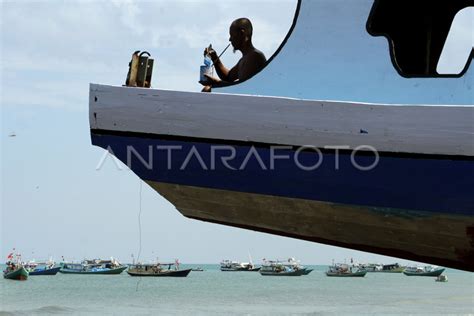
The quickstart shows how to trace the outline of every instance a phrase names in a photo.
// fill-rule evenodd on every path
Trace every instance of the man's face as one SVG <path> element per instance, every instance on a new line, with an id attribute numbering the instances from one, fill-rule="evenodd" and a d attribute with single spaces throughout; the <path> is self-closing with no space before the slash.
<path id="1" fill-rule="evenodd" d="M 242 46 L 244 35 L 241 29 L 235 26 L 236 25 L 231 25 L 229 31 L 230 36 L 229 39 L 234 49 L 234 51 L 237 50 L 239 50 Z"/>

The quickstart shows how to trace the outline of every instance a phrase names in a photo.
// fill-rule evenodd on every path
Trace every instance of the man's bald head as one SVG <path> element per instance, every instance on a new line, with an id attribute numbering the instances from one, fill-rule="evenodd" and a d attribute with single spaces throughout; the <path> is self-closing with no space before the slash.
<path id="1" fill-rule="evenodd" d="M 251 21 L 247 18 L 240 18 L 235 20 L 234 20 L 231 25 L 231 28 L 236 28 L 242 30 L 250 37 L 252 36 L 253 29 Z"/>
<path id="2" fill-rule="evenodd" d="M 233 21 L 229 29 L 230 36 L 229 40 L 232 44 L 234 50 L 241 50 L 244 46 L 251 45 L 251 41 L 253 30 L 251 21 L 247 18 L 240 18 Z"/>

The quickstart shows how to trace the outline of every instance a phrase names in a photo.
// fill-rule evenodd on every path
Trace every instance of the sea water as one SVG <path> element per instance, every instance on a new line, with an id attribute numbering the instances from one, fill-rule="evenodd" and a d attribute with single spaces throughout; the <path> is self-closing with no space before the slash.
<path id="1" fill-rule="evenodd" d="M 307 314 L 311 315 L 358 314 L 371 315 L 392 314 L 396 315 L 413 314 L 474 314 L 473 298 L 474 292 L 473 274 L 456 270 L 447 269 L 445 273 L 449 279 L 447 283 L 435 282 L 435 277 L 409 277 L 399 273 L 369 273 L 363 278 L 341 278 L 327 277 L 324 273 L 326 266 L 307 266 L 316 269 L 307 276 L 293 277 L 282 277 L 262 276 L 257 272 L 221 272 L 218 265 L 199 265 L 206 271 L 202 272 L 191 272 L 187 278 L 147 278 L 131 277 L 125 272 L 119 275 L 78 275 L 58 274 L 54 276 L 30 276 L 27 281 L 0 280 L 1 309 L 0 315 L 143 315 L 169 314 L 174 315 L 244 315 Z"/>

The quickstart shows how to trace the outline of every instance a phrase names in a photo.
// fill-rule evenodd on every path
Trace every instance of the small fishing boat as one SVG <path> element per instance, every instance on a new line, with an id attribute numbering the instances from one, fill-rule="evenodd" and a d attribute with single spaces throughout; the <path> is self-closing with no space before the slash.
<path id="1" fill-rule="evenodd" d="M 395 273 L 402 273 L 406 268 L 406 267 L 399 264 L 400 263 L 395 263 L 393 264 L 386 264 L 382 265 L 382 269 L 380 270 L 374 271 L 376 272 Z"/>
<path id="2" fill-rule="evenodd" d="M 382 270 L 383 266 L 382 264 L 372 263 L 360 263 L 356 266 L 360 269 L 358 270 L 364 270 L 368 272 L 379 272 Z"/>
<path id="3" fill-rule="evenodd" d="M 300 276 L 309 274 L 313 269 L 307 269 L 300 265 L 298 261 L 294 260 L 294 258 L 291 258 L 287 261 L 281 261 L 277 260 L 275 261 L 269 260 L 265 260 L 259 272 L 263 276 Z"/>
<path id="4" fill-rule="evenodd" d="M 437 282 L 448 282 L 448 279 L 446 275 L 440 274 L 442 275 L 440 275 L 434 280 Z"/>
<path id="5" fill-rule="evenodd" d="M 21 259 L 21 254 L 17 253 L 15 253 L 15 247 L 12 252 L 7 256 L 6 269 L 3 271 L 5 280 L 6 279 L 17 280 L 27 280 L 28 276 L 28 272 L 23 265 Z"/>
<path id="6" fill-rule="evenodd" d="M 195 267 L 197 268 L 192 268 L 191 271 L 199 272 L 203 272 L 205 270 L 200 267 Z"/>
<path id="7" fill-rule="evenodd" d="M 31 261 L 24 265 L 25 268 L 28 272 L 30 276 L 43 275 L 55 275 L 60 271 L 61 267 L 55 265 L 54 261 L 50 260 L 46 262 L 39 262 Z"/>
<path id="8" fill-rule="evenodd" d="M 336 263 L 329 267 L 328 272 L 327 270 L 326 275 L 329 277 L 363 277 L 365 276 L 367 272 L 366 270 L 362 270 L 357 267 L 355 267 L 351 265 L 346 264 Z"/>
<path id="9" fill-rule="evenodd" d="M 139 264 L 131 265 L 127 271 L 127 273 L 131 276 L 158 277 L 186 277 L 193 269 L 185 269 L 179 270 L 179 262 L 174 263 L 166 263 L 144 264 Z"/>
<path id="10" fill-rule="evenodd" d="M 445 268 L 441 268 L 437 266 L 425 265 L 427 266 L 417 266 L 407 267 L 403 272 L 405 275 L 410 276 L 435 276 L 435 277 L 439 276 L 444 272 Z"/>
<path id="11" fill-rule="evenodd" d="M 223 260 L 220 264 L 220 270 L 225 272 L 246 271 L 259 271 L 261 267 L 255 267 L 252 262 L 242 262 L 227 260 Z"/>
<path id="12" fill-rule="evenodd" d="M 19 264 L 16 264 L 12 262 L 7 262 L 7 268 L 3 271 L 4 273 L 4 278 L 7 279 L 15 280 L 19 280 L 24 281 L 22 280 L 27 280 L 29 274 L 27 270 L 25 269 L 23 265 Z"/>
<path id="13" fill-rule="evenodd" d="M 315 269 L 310 269 L 301 265 L 300 261 L 292 257 L 288 259 L 286 265 L 296 270 L 302 271 L 302 275 L 307 275 L 313 271 Z"/>
<path id="14" fill-rule="evenodd" d="M 102 259 L 85 260 L 81 263 L 63 263 L 60 268 L 59 272 L 65 274 L 101 274 L 114 275 L 122 273 L 123 271 L 127 269 L 127 266 L 120 264 L 116 259 L 112 258 L 109 260 L 100 260 Z"/>

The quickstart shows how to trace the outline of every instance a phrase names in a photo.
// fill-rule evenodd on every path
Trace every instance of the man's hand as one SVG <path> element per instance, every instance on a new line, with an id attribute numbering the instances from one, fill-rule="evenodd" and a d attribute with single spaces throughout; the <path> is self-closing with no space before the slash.
<path id="1" fill-rule="evenodd" d="M 206 74 L 204 76 L 208 79 L 205 81 L 199 81 L 204 87 L 203 86 L 202 92 L 211 92 L 211 90 L 212 86 L 216 85 L 217 86 L 223 82 L 219 79 Z"/>
<path id="2" fill-rule="evenodd" d="M 198 82 L 204 86 L 211 86 L 220 84 L 222 81 L 219 79 L 206 74 L 203 75 L 207 78 L 205 79 L 207 80 L 201 81 Z"/>
<path id="3" fill-rule="evenodd" d="M 211 92 L 212 88 L 211 86 L 207 85 L 205 85 L 201 91 L 202 92 Z"/>
<path id="4" fill-rule="evenodd" d="M 204 55 L 209 55 L 212 61 L 215 62 L 218 58 L 217 52 L 211 47 L 206 47 L 204 51 Z"/>
<path id="5" fill-rule="evenodd" d="M 210 86 L 214 85 L 222 83 L 221 82 L 221 80 L 217 78 L 211 76 L 207 74 L 204 74 L 204 76 L 208 79 L 205 81 L 205 85 L 212 85 Z"/>

